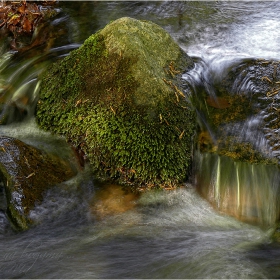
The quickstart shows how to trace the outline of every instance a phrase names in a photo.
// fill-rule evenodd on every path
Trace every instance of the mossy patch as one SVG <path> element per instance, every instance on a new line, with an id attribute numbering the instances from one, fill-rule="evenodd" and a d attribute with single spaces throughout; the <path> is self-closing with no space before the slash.
<path id="1" fill-rule="evenodd" d="M 223 155 L 230 157 L 235 160 L 239 161 L 243 161 L 252 163 L 275 164 L 278 162 L 274 160 L 266 157 L 255 148 L 252 143 L 248 142 L 239 142 L 237 137 L 232 136 L 228 136 L 219 143 L 218 154 Z"/>
<path id="2" fill-rule="evenodd" d="M 222 97 L 226 102 L 227 102 L 228 106 L 224 108 L 217 108 L 210 105 L 206 102 L 208 107 L 207 109 L 209 113 L 208 117 L 210 122 L 214 127 L 218 127 L 222 125 L 230 123 L 244 120 L 249 116 L 253 114 L 254 112 L 250 103 L 251 103 L 249 98 L 244 95 L 229 95 Z M 219 104 L 219 100 L 217 103 Z"/>
<path id="3" fill-rule="evenodd" d="M 96 178 L 103 180 L 109 179 L 127 185 L 164 186 L 177 183 L 186 179 L 191 157 L 192 142 L 195 126 L 195 115 L 183 92 L 180 82 L 180 75 L 183 70 L 192 66 L 192 62 L 189 58 L 163 29 L 153 23 L 127 18 L 123 18 L 112 23 L 86 40 L 80 48 L 71 52 L 69 56 L 51 66 L 42 77 L 41 91 L 36 114 L 39 125 L 43 128 L 65 136 L 75 147 L 84 151 L 88 158 Z"/>
<path id="4" fill-rule="evenodd" d="M 252 143 L 244 141 L 240 141 L 239 136 L 229 136 L 224 134 L 214 142 L 211 136 L 208 131 L 201 131 L 198 135 L 198 146 L 200 151 L 203 152 L 217 153 L 218 155 L 225 156 L 229 157 L 236 161 L 240 161 L 249 162 L 252 164 L 256 164 L 260 163 L 265 164 L 277 164 L 277 160 L 275 158 L 267 157 L 262 153 L 257 150 Z"/>

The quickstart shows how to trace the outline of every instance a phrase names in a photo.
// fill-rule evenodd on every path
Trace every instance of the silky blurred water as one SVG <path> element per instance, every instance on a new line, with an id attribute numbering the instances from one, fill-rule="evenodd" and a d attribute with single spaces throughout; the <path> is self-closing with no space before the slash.
<path id="1" fill-rule="evenodd" d="M 263 229 L 257 226 L 247 224 L 214 210 L 211 205 L 198 195 L 195 189 L 190 185 L 175 191 L 155 191 L 125 200 L 125 192 L 106 199 L 86 169 L 81 174 L 46 193 L 43 203 L 36 206 L 31 215 L 40 224 L 23 233 L 15 233 L 10 227 L 3 211 L 5 204 L 4 194 L 0 192 L 0 278 L 163 278 L 280 278 L 280 246 L 271 241 L 270 236 L 272 228 Z M 185 80 L 196 90 L 198 85 L 205 88 L 209 94 L 215 94 L 209 81 L 219 81 L 230 68 L 246 58 L 267 58 L 280 59 L 280 36 L 278 31 L 280 26 L 280 2 L 222 1 L 197 2 L 189 1 L 158 1 L 65 2 L 61 1 L 59 14 L 51 21 L 51 29 L 54 35 L 59 34 L 50 48 L 36 50 L 28 55 L 9 52 L 4 45 L 0 47 L 0 89 L 6 100 L 1 106 L 1 120 L 6 119 L 6 124 L 0 125 L 0 134 L 15 137 L 40 148 L 64 154 L 67 150 L 64 140 L 38 130 L 33 117 L 37 96 L 38 76 L 51 62 L 75 49 L 90 35 L 111 21 L 123 16 L 128 16 L 140 19 L 151 20 L 166 29 L 174 39 L 196 62 L 194 69 L 184 75 Z M 132 205 L 128 209 L 122 206 L 123 200 Z M 119 206 L 111 209 L 107 204 Z M 253 125 L 248 123 L 249 129 Z"/>

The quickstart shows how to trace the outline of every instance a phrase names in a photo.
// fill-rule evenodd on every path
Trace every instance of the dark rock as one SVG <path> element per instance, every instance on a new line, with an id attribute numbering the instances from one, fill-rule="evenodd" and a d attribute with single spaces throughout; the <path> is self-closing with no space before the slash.
<path id="1" fill-rule="evenodd" d="M 77 174 L 77 167 L 69 162 L 58 157 L 58 156 L 44 153 L 36 148 L 26 144 L 19 140 L 10 137 L 0 136 L 0 178 L 4 185 L 7 202 L 7 214 L 10 219 L 17 229 L 26 229 L 32 224 L 32 220 L 29 217 L 29 211 L 34 207 L 35 203 L 39 203 L 42 201 L 44 192 L 49 188 L 59 183 L 67 180 Z"/>

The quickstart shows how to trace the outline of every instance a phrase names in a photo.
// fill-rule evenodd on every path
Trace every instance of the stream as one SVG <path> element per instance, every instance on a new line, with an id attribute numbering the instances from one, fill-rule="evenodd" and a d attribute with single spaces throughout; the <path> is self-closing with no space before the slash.
<path id="1" fill-rule="evenodd" d="M 239 192 L 244 196 L 237 199 L 245 201 L 254 191 L 255 183 L 264 201 L 260 210 L 262 217 L 270 226 L 264 227 L 240 221 L 219 211 L 198 194 L 195 187 L 189 183 L 183 188 L 171 191 L 154 191 L 143 193 L 139 197 L 133 194 L 125 193 L 117 186 L 106 186 L 102 188 L 96 185 L 87 167 L 74 178 L 48 191 L 43 202 L 32 209 L 31 216 L 39 224 L 25 232 L 14 232 L 9 225 L 4 213 L 0 210 L 0 278 L 75 279 L 112 278 L 147 279 L 193 279 L 197 278 L 236 279 L 275 279 L 280 278 L 280 244 L 272 242 L 270 237 L 273 230 L 271 223 L 271 211 L 265 210 L 275 203 L 275 194 L 270 192 L 271 177 L 275 178 L 273 187 L 278 190 L 280 178 L 278 169 L 268 170 L 239 166 L 236 170 L 234 164 L 228 163 L 228 172 L 236 174 L 234 178 L 247 177 L 237 169 L 242 168 L 249 173 L 252 190 Z M 42 131 L 37 126 L 34 119 L 34 111 L 38 95 L 38 76 L 50 63 L 76 49 L 85 39 L 111 21 L 124 16 L 153 21 L 163 27 L 195 62 L 194 69 L 182 77 L 195 90 L 202 87 L 211 95 L 216 95 L 209 81 L 219 83 L 224 73 L 245 59 L 255 58 L 280 60 L 280 2 L 222 1 L 197 2 L 179 1 L 96 1 L 62 1 L 59 5 L 57 15 L 52 19 L 48 31 L 53 43 L 43 48 L 38 47 L 25 53 L 8 52 L 2 37 L 0 41 L 0 90 L 6 89 L 5 104 L 1 103 L 0 121 L 6 119 L 6 124 L 0 125 L 0 135 L 15 137 L 27 143 L 46 150 L 67 153 L 64 140 Z M 202 171 L 205 176 L 211 176 L 207 154 L 201 161 Z M 5 207 L 4 194 L 0 192 L 0 209 Z M 249 137 L 251 132 L 248 128 L 244 133 Z M 219 173 L 219 164 L 212 169 Z M 231 184 L 237 184 L 235 178 Z"/>

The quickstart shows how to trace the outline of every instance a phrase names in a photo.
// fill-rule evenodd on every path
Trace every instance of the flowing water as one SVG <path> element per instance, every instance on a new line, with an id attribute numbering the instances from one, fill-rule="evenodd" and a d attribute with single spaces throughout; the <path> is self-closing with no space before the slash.
<path id="1" fill-rule="evenodd" d="M 152 191 L 138 196 L 124 192 L 117 187 L 107 186 L 102 189 L 96 186 L 86 167 L 77 177 L 48 191 L 42 204 L 38 204 L 31 212 L 32 218 L 38 222 L 37 226 L 23 233 L 15 233 L 10 227 L 2 209 L 0 213 L 0 278 L 280 278 L 280 245 L 271 241 L 270 237 L 275 220 L 279 219 L 279 189 L 280 177 L 278 169 L 272 166 L 257 166 L 229 161 L 228 159 L 207 154 L 197 154 L 197 165 L 206 188 L 199 191 L 216 203 L 216 210 L 199 195 L 196 189 L 189 184 L 175 191 Z M 64 141 L 38 129 L 33 117 L 39 86 L 37 78 L 49 63 L 75 49 L 90 35 L 111 21 L 123 16 L 151 20 L 165 28 L 185 51 L 196 60 L 195 68 L 183 76 L 193 91 L 202 90 L 215 97 L 214 83 L 218 83 L 232 67 L 249 58 L 280 59 L 280 36 L 278 31 L 280 26 L 280 2 L 239 2 L 225 1 L 195 2 L 174 2 L 169 1 L 155 2 L 117 1 L 113 2 L 61 2 L 58 15 L 52 20 L 48 32 L 51 42 L 26 53 L 8 52 L 4 40 L 0 40 L 0 83 L 1 99 L 0 134 L 15 137 L 35 146 L 60 153 L 67 153 Z M 266 145 L 265 139 L 256 131 L 259 120 L 253 120 L 236 129 L 243 131 L 243 138 L 255 140 L 260 148 Z M 251 217 L 250 223 L 255 218 L 267 227 L 249 224 L 217 211 L 224 210 L 240 218 Z M 0 209 L 6 208 L 2 191 L 0 197 Z M 241 84 L 245 89 L 251 86 L 248 81 Z M 203 118 L 199 117 L 200 124 L 207 127 Z"/>

